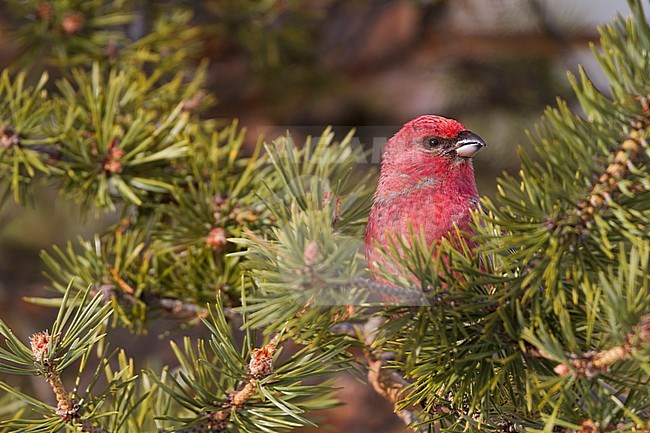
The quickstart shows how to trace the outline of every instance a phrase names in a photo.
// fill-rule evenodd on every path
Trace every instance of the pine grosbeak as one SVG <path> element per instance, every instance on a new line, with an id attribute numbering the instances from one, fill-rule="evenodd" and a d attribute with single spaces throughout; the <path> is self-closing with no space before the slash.
<path id="1" fill-rule="evenodd" d="M 424 115 L 408 122 L 388 141 L 383 158 L 378 186 L 369 216 L 365 239 L 366 256 L 370 270 L 375 274 L 375 280 L 385 283 L 375 272 L 378 266 L 392 273 L 398 272 L 390 260 L 380 253 L 380 246 L 387 250 L 391 243 L 391 237 L 409 240 L 410 230 L 417 234 L 422 230 L 428 246 L 436 243 L 457 226 L 464 231 L 470 228 L 471 220 L 470 212 L 477 207 L 479 198 L 471 158 L 486 144 L 479 136 L 469 131 L 458 121 L 434 115 Z"/>

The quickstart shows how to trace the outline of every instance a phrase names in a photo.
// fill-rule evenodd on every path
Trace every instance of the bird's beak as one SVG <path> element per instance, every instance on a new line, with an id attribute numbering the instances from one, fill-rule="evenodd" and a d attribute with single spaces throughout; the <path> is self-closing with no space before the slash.
<path id="1" fill-rule="evenodd" d="M 486 146 L 486 144 L 482 138 L 476 134 L 468 131 L 463 131 L 458 135 L 458 139 L 454 148 L 455 153 L 459 156 L 464 157 L 472 157 L 482 148 Z"/>

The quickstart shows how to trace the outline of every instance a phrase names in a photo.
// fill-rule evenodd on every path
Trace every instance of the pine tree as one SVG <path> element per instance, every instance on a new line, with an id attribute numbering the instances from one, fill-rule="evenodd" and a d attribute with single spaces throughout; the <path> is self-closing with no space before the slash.
<path id="1" fill-rule="evenodd" d="M 640 0 L 631 1 L 632 14 L 601 29 L 601 41 L 593 50 L 611 85 L 606 94 L 595 88 L 584 71 L 569 78 L 581 107 L 579 115 L 560 99 L 530 136 L 535 152 L 520 152 L 522 169 L 518 176 L 503 175 L 496 198 L 483 200 L 484 212 L 475 213 L 477 253 L 457 243 L 444 243 L 432 250 L 415 234 L 395 263 L 422 283 L 397 275 L 384 275 L 395 287 L 372 282 L 363 257 L 363 232 L 374 186 L 372 173 L 363 177 L 353 168 L 367 157 L 348 135 L 338 142 L 331 130 L 297 145 L 289 134 L 258 146 L 251 155 L 242 152 L 243 130 L 236 122 L 226 123 L 199 115 L 212 98 L 202 87 L 206 65 L 192 61 L 198 49 L 193 42 L 204 29 L 190 26 L 187 12 L 159 15 L 147 35 L 137 26 L 138 6 L 124 0 L 51 2 L 7 0 L 18 21 L 21 52 L 14 69 L 0 76 L 0 182 L 5 199 L 28 204 L 35 182 L 48 182 L 93 213 L 119 212 L 122 220 L 107 232 L 42 253 L 56 296 L 28 301 L 59 308 L 51 329 L 21 337 L 0 320 L 0 373 L 38 377 L 53 390 L 54 406 L 7 382 L 1 382 L 0 430 L 10 432 L 260 432 L 280 432 L 315 423 L 312 412 L 337 405 L 331 374 L 349 370 L 364 374 L 373 388 L 393 404 L 397 414 L 413 431 L 650 432 L 650 177 L 648 173 L 650 120 L 650 28 Z M 209 332 L 209 339 L 187 338 L 171 347 L 178 363 L 168 367 L 138 371 L 125 351 L 111 348 L 104 338 L 119 326 L 141 333 L 160 315 L 178 317 Z M 218 12 L 237 21 L 241 14 L 273 13 L 250 1 L 238 8 L 227 2 Z M 408 297 L 410 306 L 382 306 L 374 300 L 380 291 Z M 265 40 L 271 54 L 278 40 Z"/>

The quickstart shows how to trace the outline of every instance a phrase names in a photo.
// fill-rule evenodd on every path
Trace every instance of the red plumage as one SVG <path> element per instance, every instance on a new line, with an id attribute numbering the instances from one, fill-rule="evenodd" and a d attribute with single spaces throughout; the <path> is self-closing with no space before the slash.
<path id="1" fill-rule="evenodd" d="M 408 122 L 388 141 L 383 158 L 378 186 L 369 216 L 365 239 L 366 256 L 370 270 L 375 271 L 377 265 L 394 273 L 396 269 L 379 253 L 378 244 L 386 249 L 390 244 L 390 237 L 409 239 L 411 226 L 416 234 L 422 229 L 428 245 L 432 245 L 453 230 L 455 224 L 462 230 L 467 230 L 471 222 L 470 211 L 477 207 L 479 198 L 473 171 L 472 156 L 486 144 L 479 136 L 469 131 L 458 121 L 434 115 L 424 115 Z M 375 275 L 376 280 L 384 282 Z"/>

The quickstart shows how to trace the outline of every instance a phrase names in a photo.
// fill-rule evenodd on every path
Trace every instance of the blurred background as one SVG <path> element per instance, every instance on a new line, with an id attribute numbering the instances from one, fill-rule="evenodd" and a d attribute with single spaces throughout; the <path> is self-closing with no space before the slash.
<path id="1" fill-rule="evenodd" d="M 379 148 L 403 123 L 418 115 L 430 113 L 456 118 L 487 141 L 489 147 L 474 158 L 480 193 L 493 195 L 497 177 L 504 171 L 517 172 L 517 146 L 527 146 L 526 133 L 558 96 L 574 104 L 566 73 L 583 65 L 596 85 L 606 92 L 606 85 L 588 46 L 598 39 L 597 26 L 628 10 L 625 0 L 440 0 L 436 1 L 254 0 L 204 0 L 171 2 L 139 0 L 129 2 L 134 17 L 122 30 L 132 41 L 143 37 L 163 18 L 177 24 L 176 30 L 188 32 L 184 48 L 191 51 L 189 61 L 196 65 L 203 57 L 209 60 L 205 88 L 214 95 L 216 103 L 204 113 L 207 117 L 236 118 L 247 130 L 247 141 L 252 147 L 262 134 L 269 141 L 288 130 L 299 140 L 306 134 L 317 134 L 330 124 L 341 137 L 354 127 L 358 131 L 354 139 L 368 148 Z M 74 204 L 59 198 L 55 190 L 41 185 L 32 206 L 18 207 L 9 202 L 0 206 L 0 316 L 24 338 L 48 325 L 54 312 L 22 302 L 22 296 L 45 295 L 46 285 L 38 252 L 81 236 L 88 238 L 115 220 L 115 216 L 83 216 Z M 327 415 L 336 431 L 349 433 L 402 431 L 403 427 L 384 402 L 356 378 L 340 377 L 341 399 L 348 404 Z M 32 24 L 39 13 L 21 16 L 1 1 L 0 6 L 0 67 L 16 66 L 24 61 Z M 148 336 L 124 335 L 119 344 L 136 357 L 144 342 L 159 342 L 155 324 Z M 46 45 L 40 47 L 45 53 L 28 60 L 35 70 L 49 69 L 55 78 L 58 71 L 48 62 Z M 67 24 L 79 35 L 97 23 L 83 17 Z M 108 56 L 121 47 L 110 39 L 96 49 Z M 171 362 L 167 342 L 159 343 L 159 363 Z M 378 150 L 368 162 L 359 166 L 359 170 L 377 170 Z M 63 0 L 48 3 L 76 3 Z"/>

